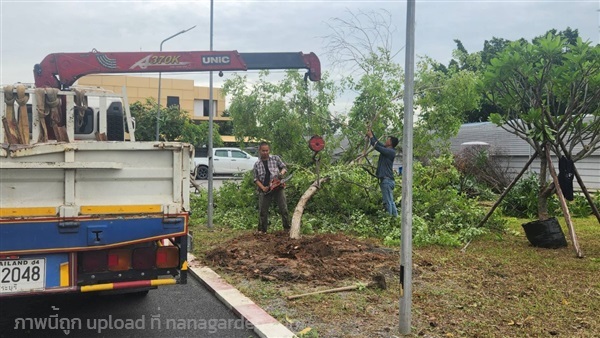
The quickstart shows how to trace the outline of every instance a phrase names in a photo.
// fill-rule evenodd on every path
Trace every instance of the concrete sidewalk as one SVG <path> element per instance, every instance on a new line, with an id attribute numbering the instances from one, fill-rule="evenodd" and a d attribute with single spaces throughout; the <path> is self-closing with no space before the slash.
<path id="1" fill-rule="evenodd" d="M 225 280 L 208 267 L 204 267 L 200 265 L 195 256 L 188 253 L 188 271 L 213 293 L 228 307 L 235 313 L 246 320 L 253 325 L 255 333 L 261 337 L 266 338 L 293 338 L 297 336 L 285 326 L 270 315 L 251 300 L 225 281 Z"/>

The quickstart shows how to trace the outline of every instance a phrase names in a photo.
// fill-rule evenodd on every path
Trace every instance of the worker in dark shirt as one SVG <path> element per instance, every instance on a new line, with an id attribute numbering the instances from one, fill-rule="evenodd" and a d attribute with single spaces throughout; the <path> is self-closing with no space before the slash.
<path id="1" fill-rule="evenodd" d="M 387 212 L 394 217 L 399 216 L 393 195 L 395 184 L 393 165 L 396 153 L 395 148 L 398 143 L 398 138 L 391 136 L 387 138 L 385 144 L 379 142 L 370 129 L 369 129 L 366 134 L 369 139 L 370 143 L 380 154 L 376 171 L 376 176 L 379 180 L 384 206 Z"/>
<path id="2" fill-rule="evenodd" d="M 283 227 L 285 231 L 289 231 L 290 227 L 289 220 L 289 213 L 287 207 L 286 197 L 282 186 L 275 187 L 270 183 L 276 178 L 280 178 L 286 174 L 287 170 L 286 166 L 279 156 L 275 155 L 270 155 L 270 145 L 266 142 L 262 142 L 259 146 L 259 159 L 255 164 L 253 169 L 254 177 L 254 182 L 258 188 L 259 200 L 259 219 L 258 232 L 262 234 L 267 233 L 269 207 L 274 199 L 277 203 L 279 212 L 281 214 Z"/>

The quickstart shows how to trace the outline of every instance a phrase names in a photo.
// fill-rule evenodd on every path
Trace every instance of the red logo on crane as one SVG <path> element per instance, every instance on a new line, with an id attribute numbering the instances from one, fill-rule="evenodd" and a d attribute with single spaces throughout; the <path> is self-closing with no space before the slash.
<path id="1" fill-rule="evenodd" d="M 129 69 L 134 69 L 139 67 L 141 69 L 145 69 L 149 67 L 156 66 L 185 66 L 191 63 L 189 62 L 179 62 L 180 55 L 164 55 L 158 56 L 150 54 L 141 59 L 132 65 Z"/>

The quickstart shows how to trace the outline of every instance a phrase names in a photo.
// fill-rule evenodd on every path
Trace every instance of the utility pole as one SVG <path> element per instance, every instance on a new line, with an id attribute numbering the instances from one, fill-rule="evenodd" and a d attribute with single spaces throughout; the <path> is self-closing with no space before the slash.
<path id="1" fill-rule="evenodd" d="M 401 246 L 400 269 L 401 292 L 399 304 L 400 315 L 399 330 L 401 334 L 410 334 L 411 326 L 412 278 L 412 199 L 413 191 L 412 187 L 413 181 L 413 115 L 414 75 L 415 23 L 415 0 L 407 0 L 407 7 L 405 73 L 404 114 L 403 139 L 403 157 L 402 194 L 401 231 Z"/>
<path id="2" fill-rule="evenodd" d="M 599 3 L 598 1 L 599 9 L 597 10 L 598 14 L 598 43 L 600 46 L 600 0 Z"/>
<path id="3" fill-rule="evenodd" d="M 212 69 L 209 73 L 209 120 L 208 143 L 208 158 L 209 162 L 208 175 L 208 195 L 207 218 L 207 226 L 212 229 L 213 225 L 213 152 L 213 117 L 214 113 L 213 102 L 213 72 Z M 211 0 L 210 5 L 210 51 L 213 51 L 213 0 Z"/>

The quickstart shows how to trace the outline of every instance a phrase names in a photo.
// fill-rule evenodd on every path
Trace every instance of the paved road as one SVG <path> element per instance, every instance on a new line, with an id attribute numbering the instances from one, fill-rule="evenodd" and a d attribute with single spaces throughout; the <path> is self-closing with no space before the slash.
<path id="1" fill-rule="evenodd" d="M 223 182 L 227 181 L 231 181 L 236 182 L 240 181 L 242 179 L 240 177 L 228 176 L 215 176 L 213 179 L 213 188 L 214 190 L 218 190 L 223 184 Z M 195 182 L 199 185 L 206 190 L 208 189 L 208 180 L 196 180 Z"/>
<path id="2" fill-rule="evenodd" d="M 241 338 L 258 337 L 253 333 L 251 325 L 238 318 L 193 277 L 189 276 L 187 285 L 166 286 L 152 291 L 145 297 L 128 295 L 56 295 L 40 297 L 28 297 L 0 300 L 0 338 L 24 337 L 177 337 L 192 337 Z M 58 320 L 69 318 L 75 326 L 78 318 L 81 323 L 81 329 L 72 329 L 67 333 L 61 329 L 47 330 L 35 329 L 31 330 L 14 330 L 17 318 L 31 318 L 39 323 L 45 319 L 49 322 L 56 319 L 52 315 L 58 315 Z M 24 324 L 29 329 L 30 320 Z"/>

